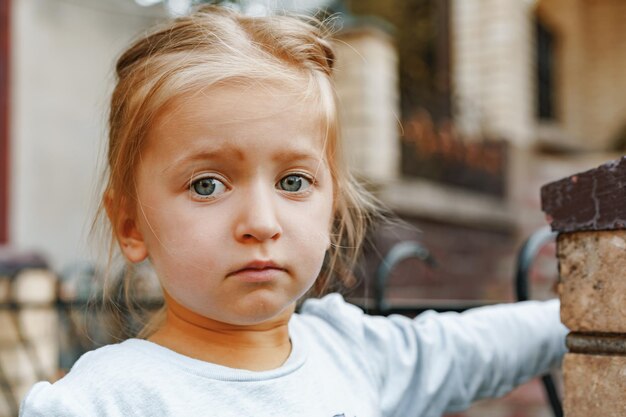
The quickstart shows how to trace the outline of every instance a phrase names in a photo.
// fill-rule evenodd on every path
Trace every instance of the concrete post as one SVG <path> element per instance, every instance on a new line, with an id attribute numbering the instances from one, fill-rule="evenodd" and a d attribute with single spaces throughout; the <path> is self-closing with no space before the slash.
<path id="1" fill-rule="evenodd" d="M 542 206 L 553 229 L 560 233 L 557 242 L 557 252 L 560 273 L 559 292 L 561 303 L 561 320 L 571 331 L 567 339 L 569 351 L 564 362 L 564 411 L 566 417 L 587 417 L 591 416 L 622 417 L 626 415 L 626 172 L 626 156 L 620 160 L 605 164 L 595 169 L 569 177 L 542 187 Z"/>
<path id="2" fill-rule="evenodd" d="M 399 155 L 400 149 L 399 138 L 400 122 L 397 64 L 398 58 L 393 39 L 388 33 L 372 25 L 365 25 L 348 27 L 336 35 L 337 66 L 335 72 L 335 83 L 339 104 L 343 153 L 351 170 L 361 177 L 376 183 L 392 181 L 399 177 Z"/>

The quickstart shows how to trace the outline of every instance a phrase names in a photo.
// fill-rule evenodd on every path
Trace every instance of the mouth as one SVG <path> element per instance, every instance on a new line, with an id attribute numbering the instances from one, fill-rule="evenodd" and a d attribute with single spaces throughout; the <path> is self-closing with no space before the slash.
<path id="1" fill-rule="evenodd" d="M 241 280 L 247 282 L 268 282 L 274 280 L 276 277 L 287 270 L 272 261 L 266 261 L 256 260 L 246 264 L 242 267 L 228 274 L 227 277 L 236 277 Z"/>

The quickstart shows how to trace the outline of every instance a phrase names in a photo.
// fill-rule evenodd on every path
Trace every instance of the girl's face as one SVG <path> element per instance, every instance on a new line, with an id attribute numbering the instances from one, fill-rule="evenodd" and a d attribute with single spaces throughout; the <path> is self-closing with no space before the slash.
<path id="1" fill-rule="evenodd" d="M 226 323 L 244 325 L 263 323 L 289 310 L 312 285 L 320 271 L 325 253 L 330 243 L 329 235 L 333 214 L 333 185 L 325 155 L 317 107 L 311 98 L 303 99 L 285 88 L 265 85 L 252 87 L 224 85 L 178 99 L 164 110 L 151 129 L 137 171 L 137 210 L 134 230 L 129 233 L 151 261 L 164 288 L 174 299 L 196 313 Z M 140 261 L 135 247 L 131 260 Z"/>

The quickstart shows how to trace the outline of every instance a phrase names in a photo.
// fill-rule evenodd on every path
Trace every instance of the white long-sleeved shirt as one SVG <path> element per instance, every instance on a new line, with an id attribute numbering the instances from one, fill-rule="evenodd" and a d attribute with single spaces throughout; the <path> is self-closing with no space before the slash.
<path id="1" fill-rule="evenodd" d="M 465 409 L 476 399 L 503 395 L 514 387 L 558 364 L 565 352 L 564 340 L 567 330 L 559 322 L 558 301 L 521 303 L 480 308 L 461 314 L 427 312 L 413 319 L 400 316 L 380 317 L 369 316 L 334 294 L 318 300 L 309 300 L 289 322 L 292 351 L 287 361 L 277 369 L 259 372 L 230 368 L 189 358 L 145 340 L 131 339 L 120 344 L 107 346 L 86 354 L 78 361 L 67 376 L 55 383 L 40 382 L 33 387 L 22 403 L 20 417 L 97 417 L 171 416 L 254 417 L 312 416 L 319 417 L 440 417 L 442 413 Z"/>

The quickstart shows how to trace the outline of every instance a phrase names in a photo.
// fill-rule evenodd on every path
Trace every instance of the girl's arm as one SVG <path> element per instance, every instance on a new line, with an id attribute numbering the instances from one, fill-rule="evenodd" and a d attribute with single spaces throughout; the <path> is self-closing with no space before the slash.
<path id="1" fill-rule="evenodd" d="M 384 416 L 421 417 L 440 417 L 443 413 L 465 409 L 474 401 L 481 398 L 502 396 L 516 386 L 558 365 L 565 352 L 565 337 L 567 330 L 560 322 L 558 301 L 518 303 L 477 308 L 461 314 L 427 312 L 414 319 L 401 316 L 380 317 L 366 316 L 360 309 L 346 303 L 336 294 L 317 300 L 309 300 L 303 308 L 303 312 L 313 314 L 323 319 L 342 335 L 342 340 L 351 340 L 350 360 L 358 361 L 379 394 L 381 408 Z"/>
<path id="2" fill-rule="evenodd" d="M 452 313 L 426 313 L 413 320 L 398 316 L 387 318 L 365 318 L 364 323 L 364 336 L 373 356 L 377 356 L 378 372 L 382 380 L 381 389 L 383 409 L 387 410 L 389 415 L 401 415 L 438 416 L 442 413 L 465 409 L 474 401 L 481 398 L 501 396 L 535 376 L 543 374 L 559 363 L 566 350 L 565 337 L 567 330 L 560 322 L 558 300 L 546 302 L 529 302 L 478 308 L 462 314 Z M 423 411 L 415 415 L 415 406 Z"/>

